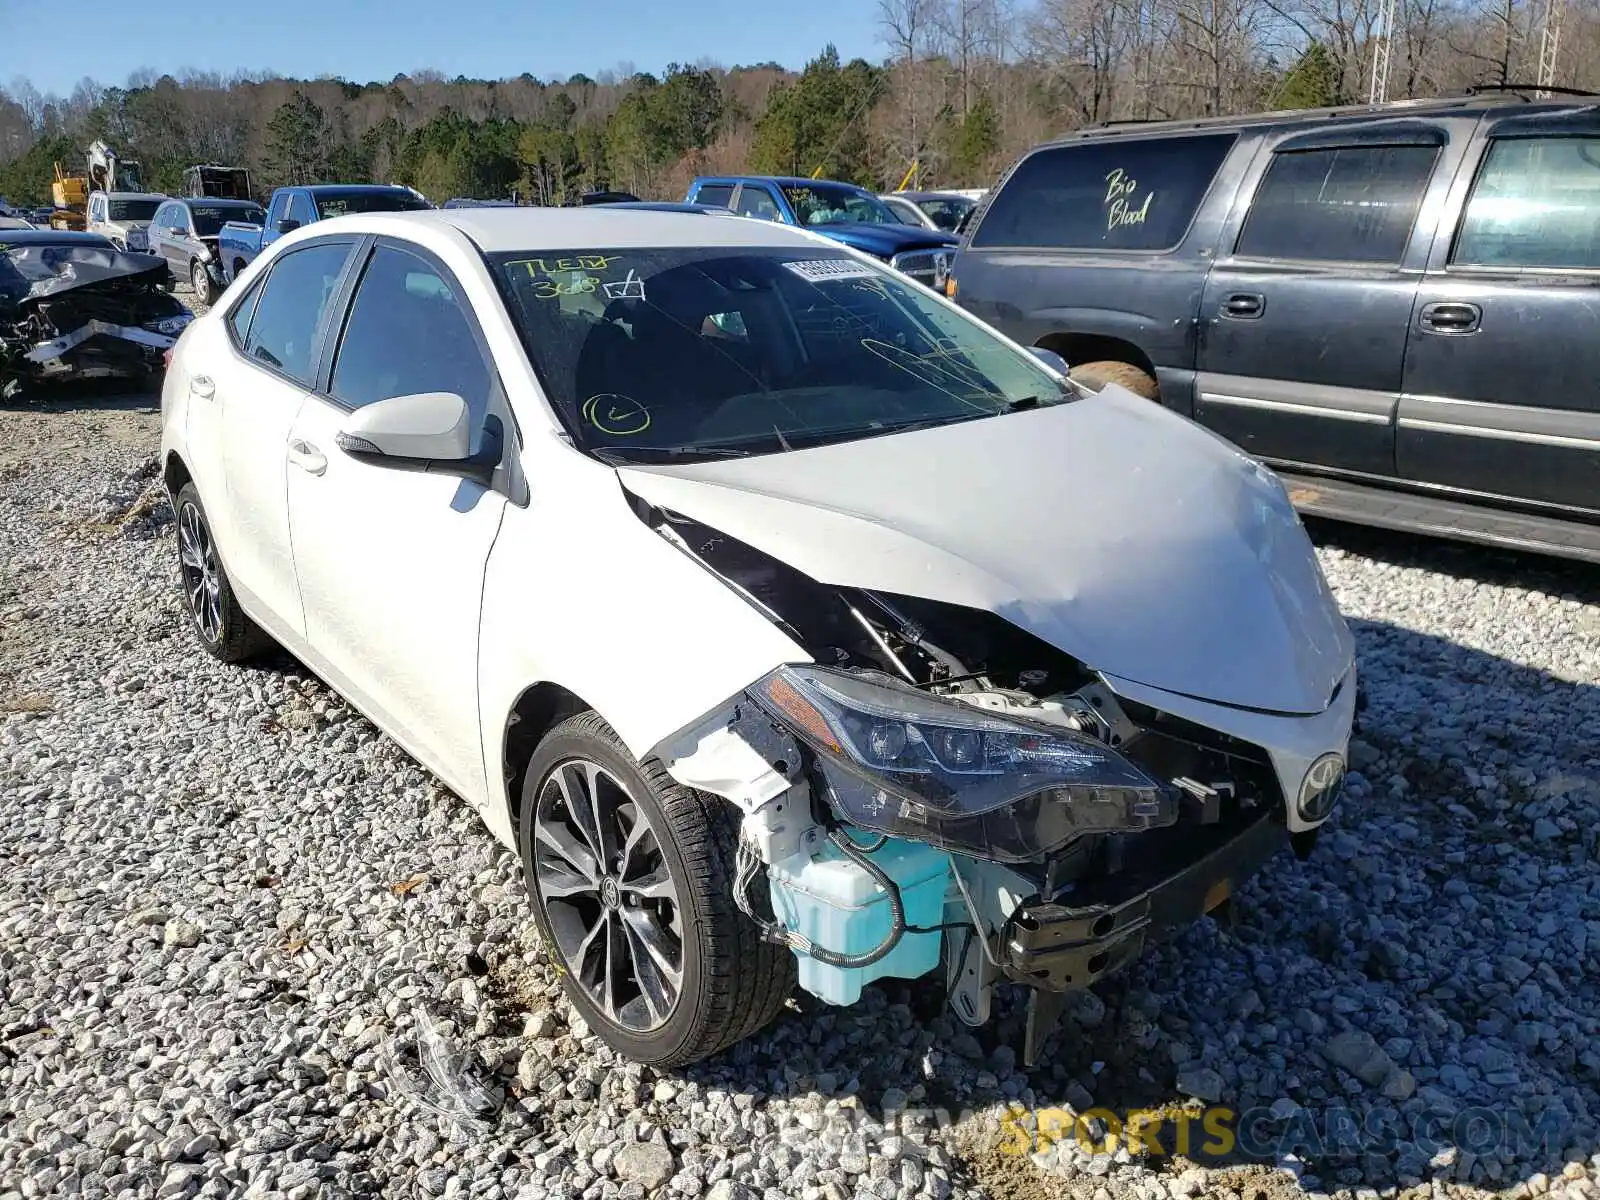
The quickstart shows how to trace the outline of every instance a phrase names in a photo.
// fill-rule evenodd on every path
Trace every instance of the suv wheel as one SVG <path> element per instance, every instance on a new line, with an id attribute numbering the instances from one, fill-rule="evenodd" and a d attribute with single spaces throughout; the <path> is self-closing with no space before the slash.
<path id="1" fill-rule="evenodd" d="M 190 271 L 190 282 L 197 302 L 209 306 L 214 298 L 214 289 L 209 271 L 205 264 L 197 260 L 192 260 Z"/>
<path id="2" fill-rule="evenodd" d="M 1096 386 L 1108 383 L 1114 383 L 1148 400 L 1159 400 L 1158 382 L 1147 372 L 1131 364 L 1119 361 L 1107 360 L 1080 364 L 1071 368 L 1070 377 L 1079 382 Z"/>
<path id="3" fill-rule="evenodd" d="M 736 906 L 732 894 L 737 821 L 726 801 L 678 785 L 658 763 L 639 764 L 599 715 L 590 712 L 567 719 L 540 743 L 525 774 L 519 810 L 518 841 L 526 882 L 544 944 L 562 972 L 566 996 L 593 1030 L 613 1049 L 634 1060 L 665 1069 L 702 1059 L 759 1030 L 778 1014 L 795 982 L 793 953 L 762 940 L 758 929 Z"/>

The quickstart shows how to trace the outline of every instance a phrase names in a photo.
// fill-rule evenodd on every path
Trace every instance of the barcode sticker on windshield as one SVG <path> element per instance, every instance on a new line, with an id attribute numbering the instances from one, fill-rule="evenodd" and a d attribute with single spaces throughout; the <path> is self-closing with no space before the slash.
<path id="1" fill-rule="evenodd" d="M 870 268 L 848 259 L 786 261 L 782 265 L 803 279 L 814 282 L 833 279 L 874 278 L 876 273 Z"/>

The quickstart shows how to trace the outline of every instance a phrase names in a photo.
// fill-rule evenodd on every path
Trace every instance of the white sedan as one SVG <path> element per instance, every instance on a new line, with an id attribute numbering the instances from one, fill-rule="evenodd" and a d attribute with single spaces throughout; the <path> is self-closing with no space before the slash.
<path id="1" fill-rule="evenodd" d="M 996 983 L 1033 987 L 1030 1061 L 1065 991 L 1089 984 L 1219 904 L 1288 840 L 1303 854 L 1338 799 L 1355 698 L 1353 644 L 1289 501 L 1271 473 L 1193 423 L 1110 384 L 1095 393 L 1067 380 L 1059 358 L 1026 350 L 873 259 L 800 229 L 696 214 L 594 209 L 475 209 L 337 217 L 280 238 L 178 342 L 162 393 L 164 477 L 177 515 L 179 569 L 193 629 L 210 654 L 233 663 L 280 644 L 304 661 L 469 803 L 523 864 L 536 920 L 577 1010 L 619 1052 L 664 1066 L 712 1054 L 771 1021 L 794 986 L 845 1004 L 876 978 L 934 976 L 963 1021 L 982 1023 Z"/>

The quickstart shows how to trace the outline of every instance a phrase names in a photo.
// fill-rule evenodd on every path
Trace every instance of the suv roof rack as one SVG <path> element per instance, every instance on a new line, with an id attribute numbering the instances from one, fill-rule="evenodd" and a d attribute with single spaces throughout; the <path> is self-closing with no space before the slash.
<path id="1" fill-rule="evenodd" d="M 1362 102 L 1308 109 L 1267 110 L 1253 113 L 1189 118 L 1130 118 L 1103 121 L 1050 141 L 1062 141 L 1096 130 L 1141 126 L 1179 130 L 1252 124 L 1312 121 L 1333 117 L 1443 111 L 1500 104 L 1526 104 L 1530 102 L 1524 92 L 1543 92 L 1569 96 L 1600 98 L 1600 93 L 1553 87 L 1540 88 L 1536 85 L 1498 84 L 1473 87 L 1458 95 L 1408 99 L 1380 102 Z"/>
<path id="2" fill-rule="evenodd" d="M 1543 93 L 1563 96 L 1600 98 L 1600 93 L 1583 89 L 1547 85 L 1506 82 L 1498 83 L 1471 85 L 1465 89 L 1465 96 L 1475 96 L 1481 93 L 1505 93 L 1518 94 L 1526 92 Z"/>

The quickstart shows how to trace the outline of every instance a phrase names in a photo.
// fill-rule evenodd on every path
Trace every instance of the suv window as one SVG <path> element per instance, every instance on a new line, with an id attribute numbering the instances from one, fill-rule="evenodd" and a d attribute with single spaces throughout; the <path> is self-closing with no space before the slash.
<path id="1" fill-rule="evenodd" d="M 735 211 L 740 214 L 761 219 L 777 221 L 781 215 L 776 203 L 769 192 L 764 188 L 746 184 L 740 191 Z"/>
<path id="2" fill-rule="evenodd" d="M 1555 268 L 1600 268 L 1600 136 L 1492 140 L 1468 203 L 1451 259 L 1452 265 L 1473 266 Z"/>
<path id="3" fill-rule="evenodd" d="M 1025 159 L 993 198 L 970 243 L 974 246 L 1014 246 L 1079 249 L 1162 250 L 1178 245 L 1236 136 L 1229 133 L 1174 138 L 1093 140 L 1040 150 Z"/>
<path id="4" fill-rule="evenodd" d="M 732 185 L 718 184 L 707 184 L 698 189 L 695 199 L 696 203 L 712 206 L 728 207 L 731 202 L 734 189 Z"/>
<path id="5" fill-rule="evenodd" d="M 1236 246 L 1238 256 L 1307 260 L 1398 264 L 1401 260 L 1438 155 L 1436 146 L 1401 145 L 1330 148 L 1276 153 L 1257 191 Z"/>
<path id="6" fill-rule="evenodd" d="M 375 250 L 360 280 L 337 355 L 330 387 L 331 394 L 343 403 L 357 408 L 389 397 L 428 392 L 453 392 L 467 401 L 476 430 L 488 410 L 492 378 L 455 285 L 421 257 L 383 244 Z"/>
<path id="7" fill-rule="evenodd" d="M 296 193 L 291 196 L 288 207 L 287 217 L 299 222 L 302 226 L 314 223 L 317 218 L 309 197 L 302 193 Z"/>
<path id="8" fill-rule="evenodd" d="M 246 356 L 272 367 L 303 384 L 310 386 L 314 342 L 327 304 L 337 284 L 351 245 L 347 242 L 315 244 L 286 253 L 272 267 L 257 303 L 245 346 Z"/>

